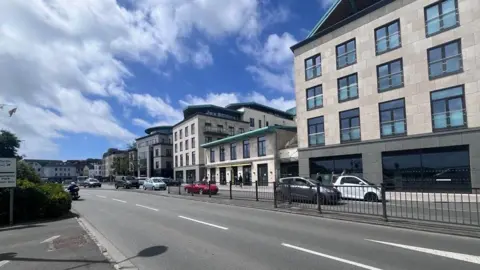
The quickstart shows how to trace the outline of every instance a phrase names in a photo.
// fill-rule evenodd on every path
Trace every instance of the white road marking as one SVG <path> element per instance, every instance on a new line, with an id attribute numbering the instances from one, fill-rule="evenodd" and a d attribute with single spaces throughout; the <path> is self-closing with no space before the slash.
<path id="1" fill-rule="evenodd" d="M 145 208 L 151 210 L 156 211 L 160 211 L 157 209 L 146 206 L 138 204 L 136 204 L 136 206 Z"/>
<path id="2" fill-rule="evenodd" d="M 1 267 L 9 263 L 11 261 L 5 260 L 4 261 L 0 261 L 0 267 Z"/>
<path id="3" fill-rule="evenodd" d="M 359 267 L 364 269 L 373 270 L 380 270 L 382 269 L 363 264 L 348 260 L 321 253 L 311 250 L 296 246 L 284 243 L 282 243 L 282 247 L 283 246 L 301 251 L 315 255 L 333 260 L 348 264 Z"/>
<path id="4" fill-rule="evenodd" d="M 97 197 L 102 198 L 106 198 L 106 196 L 96 195 Z"/>
<path id="5" fill-rule="evenodd" d="M 53 236 L 47 239 L 46 239 L 40 243 L 45 243 L 50 242 L 60 237 L 60 235 L 55 235 L 57 236 Z"/>
<path id="6" fill-rule="evenodd" d="M 373 242 L 392 246 L 410 250 L 444 257 L 448 258 L 467 262 L 475 264 L 480 264 L 480 256 L 477 256 L 465 254 L 446 251 L 432 249 L 413 246 L 406 245 L 387 242 L 368 239 L 365 239 L 365 240 Z"/>
<path id="7" fill-rule="evenodd" d="M 213 227 L 224 230 L 228 230 L 228 228 L 209 223 L 194 219 L 183 216 L 177 216 L 180 218 L 188 220 L 202 224 Z"/>
<path id="8" fill-rule="evenodd" d="M 126 201 L 113 198 L 112 199 L 112 200 L 124 203 L 128 203 Z"/>

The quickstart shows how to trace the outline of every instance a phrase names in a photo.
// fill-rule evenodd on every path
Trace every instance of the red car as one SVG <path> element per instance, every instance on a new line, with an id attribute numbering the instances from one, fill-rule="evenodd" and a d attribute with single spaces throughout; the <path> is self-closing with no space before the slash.
<path id="1" fill-rule="evenodd" d="M 184 190 L 188 193 L 208 194 L 209 194 L 209 188 L 210 186 L 211 194 L 213 195 L 218 193 L 218 187 L 214 184 L 213 183 L 209 185 L 208 182 L 204 181 L 200 181 L 202 182 L 195 182 L 191 184 L 188 184 L 184 186 Z"/>

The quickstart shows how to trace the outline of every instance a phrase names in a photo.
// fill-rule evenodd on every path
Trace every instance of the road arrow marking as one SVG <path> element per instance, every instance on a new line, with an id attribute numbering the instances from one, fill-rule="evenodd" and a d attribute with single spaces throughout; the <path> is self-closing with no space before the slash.
<path id="1" fill-rule="evenodd" d="M 45 243 L 50 242 L 60 237 L 60 235 L 55 235 L 57 236 L 53 236 L 47 239 L 46 239 L 40 243 Z"/>
<path id="2" fill-rule="evenodd" d="M 0 267 L 1 267 L 9 263 L 11 261 L 5 260 L 4 261 L 0 261 Z"/>
<path id="3" fill-rule="evenodd" d="M 448 258 L 467 262 L 475 264 L 480 264 L 480 256 L 477 256 L 465 254 L 446 251 L 432 249 L 419 247 L 400 244 L 381 241 L 368 239 L 365 239 L 365 240 L 381 244 L 388 245 L 401 248 L 419 252 L 421 252 L 438 256 L 440 256 Z"/>

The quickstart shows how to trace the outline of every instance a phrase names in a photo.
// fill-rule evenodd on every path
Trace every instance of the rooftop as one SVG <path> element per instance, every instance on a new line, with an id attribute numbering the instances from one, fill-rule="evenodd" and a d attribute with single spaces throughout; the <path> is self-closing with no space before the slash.
<path id="1" fill-rule="evenodd" d="M 237 121 L 241 121 L 242 112 L 210 104 L 203 105 L 193 105 L 186 107 L 183 111 L 184 116 L 184 120 L 183 120 L 178 123 L 174 125 L 174 127 L 193 117 L 197 115 L 205 115 L 213 117 L 223 118 L 229 120 Z"/>
<path id="2" fill-rule="evenodd" d="M 332 4 L 308 35 L 306 39 L 292 46 L 291 49 L 293 51 L 317 39 L 366 15 L 396 0 L 334 0 Z"/>
<path id="3" fill-rule="evenodd" d="M 291 120 L 293 120 L 293 119 L 292 115 L 284 111 L 283 111 L 267 106 L 254 102 L 243 102 L 241 103 L 235 103 L 227 105 L 225 108 L 235 110 L 237 110 L 243 107 L 250 108 L 259 111 L 272 114 L 281 117 Z"/>
<path id="4" fill-rule="evenodd" d="M 276 126 L 268 126 L 250 131 L 243 133 L 227 137 L 222 139 L 207 143 L 201 145 L 201 147 L 206 148 L 214 147 L 215 146 L 232 142 L 243 140 L 247 138 L 258 136 L 264 134 L 276 132 L 278 129 L 296 132 L 297 128 L 293 126 L 274 125 Z"/>
<path id="5" fill-rule="evenodd" d="M 172 134 L 173 127 L 171 126 L 154 126 L 156 127 L 152 127 L 145 129 L 145 133 L 151 135 L 149 134 L 159 133 L 168 135 Z"/>

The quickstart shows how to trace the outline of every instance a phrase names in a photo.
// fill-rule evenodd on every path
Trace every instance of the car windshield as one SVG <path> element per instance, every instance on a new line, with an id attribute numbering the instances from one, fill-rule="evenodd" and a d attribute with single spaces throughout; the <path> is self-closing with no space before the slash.
<path id="1" fill-rule="evenodd" d="M 157 178 L 153 178 L 152 181 L 155 183 L 159 183 L 164 182 L 162 180 Z"/>
<path id="2" fill-rule="evenodd" d="M 94 179 L 90 179 L 90 182 L 98 182 L 98 180 Z"/>
<path id="3" fill-rule="evenodd" d="M 127 180 L 135 180 L 135 177 L 131 176 L 128 176 L 124 178 Z"/>
<path id="4" fill-rule="evenodd" d="M 362 177 L 357 177 L 359 178 L 363 181 L 369 185 L 373 186 L 377 185 L 375 184 L 370 182 L 364 178 Z"/>

